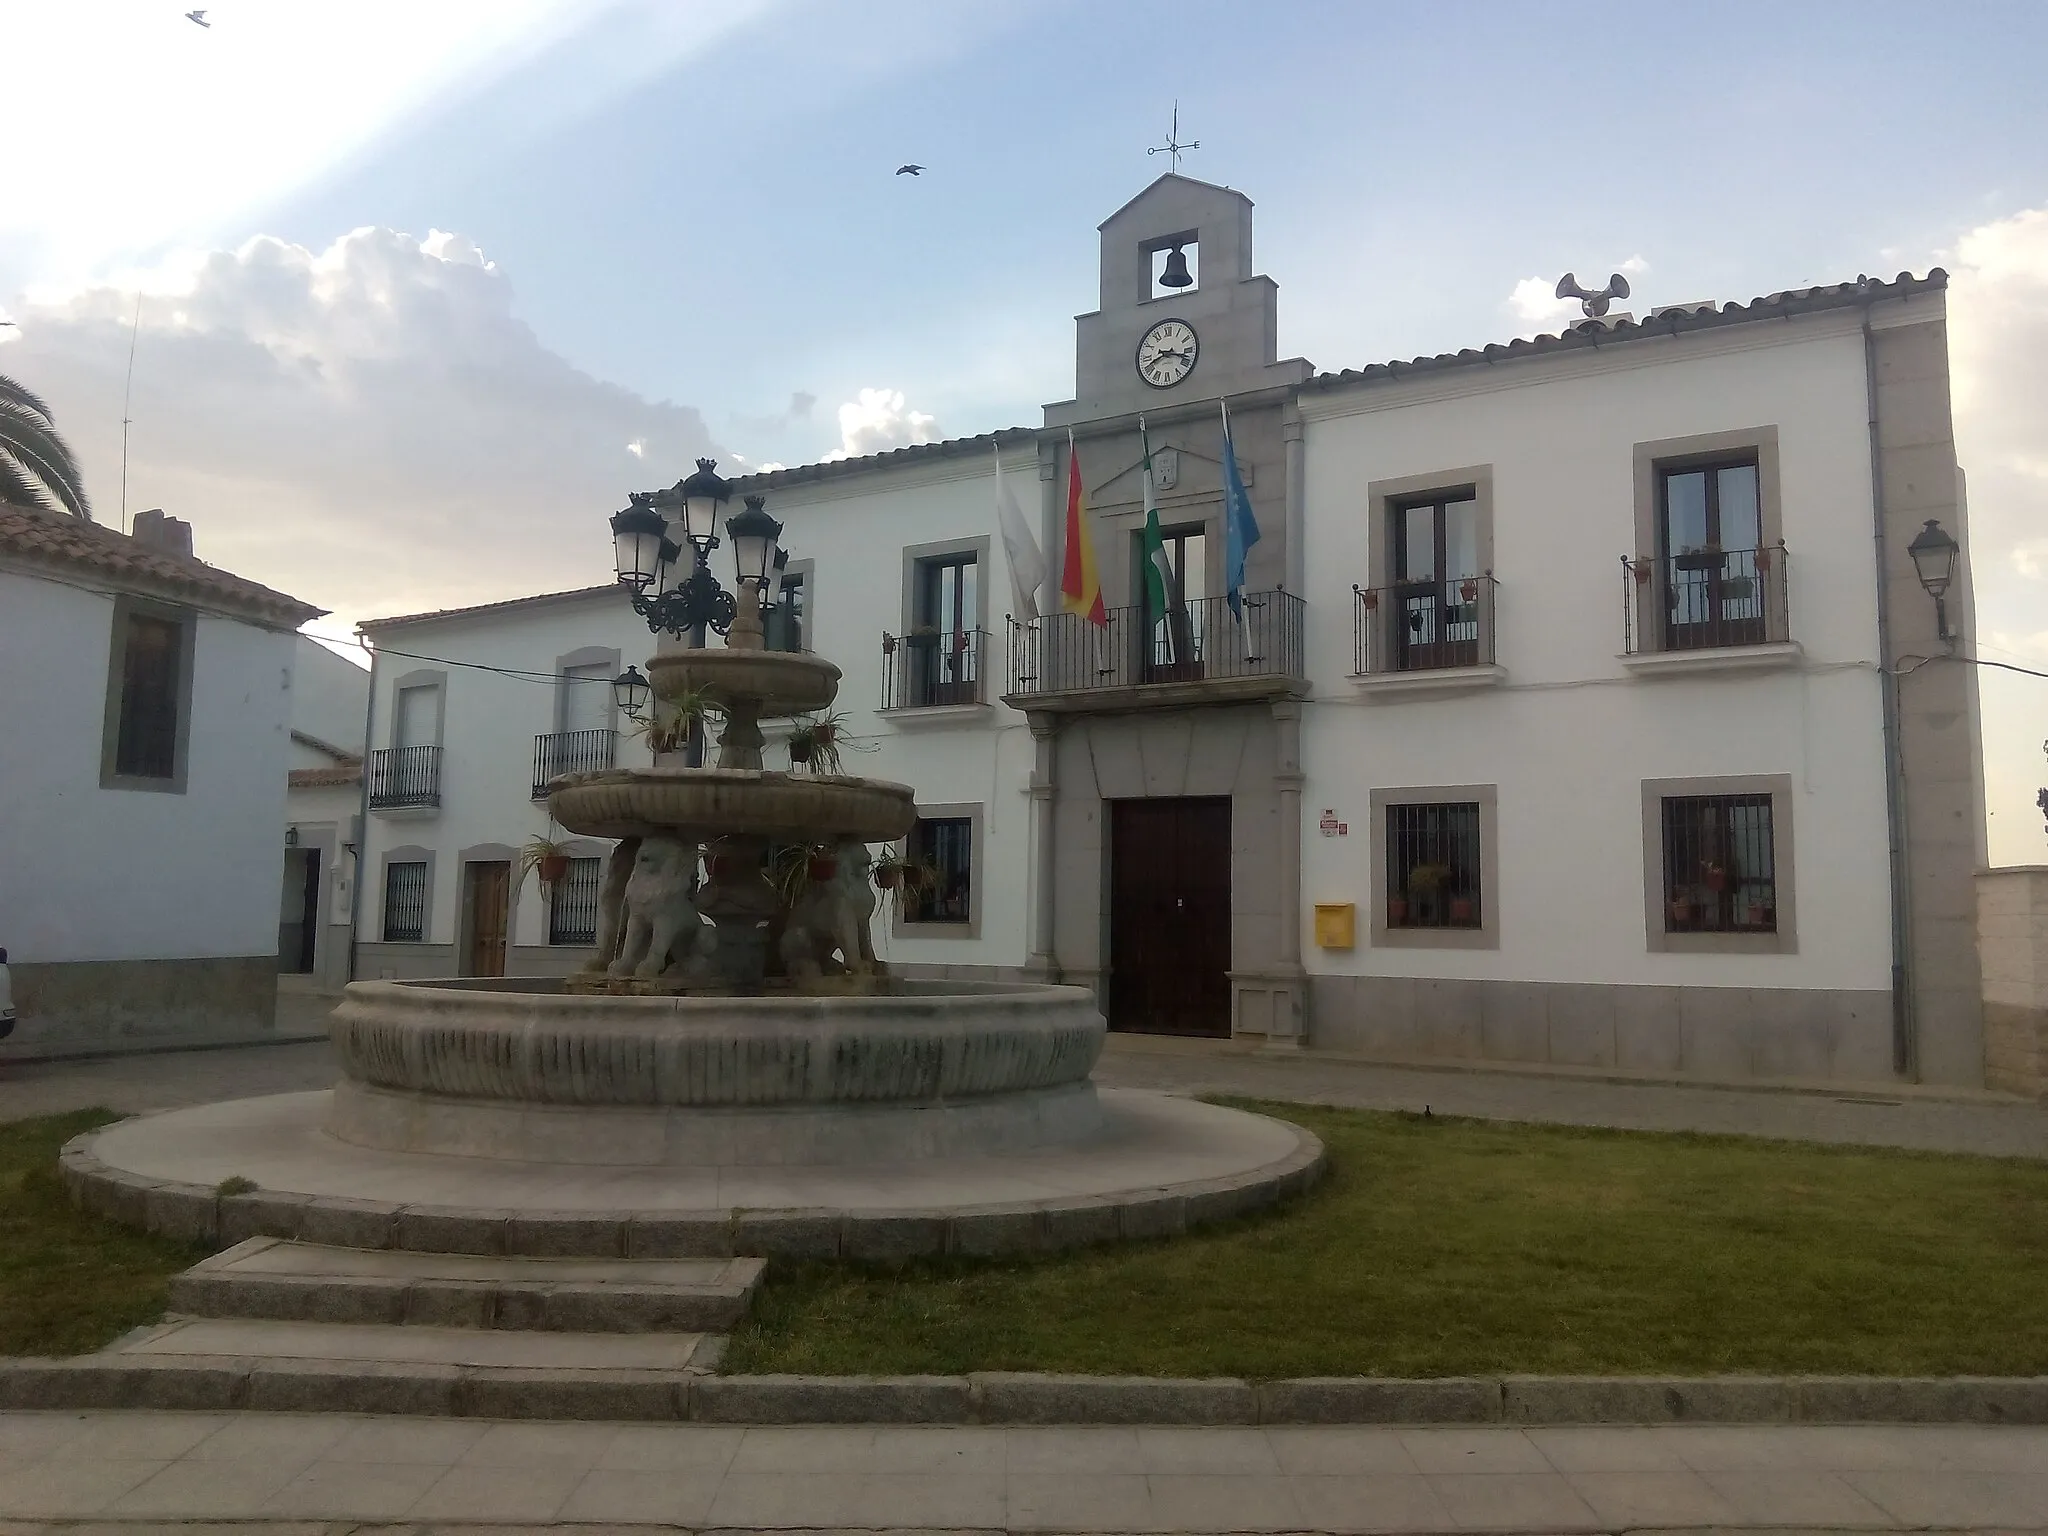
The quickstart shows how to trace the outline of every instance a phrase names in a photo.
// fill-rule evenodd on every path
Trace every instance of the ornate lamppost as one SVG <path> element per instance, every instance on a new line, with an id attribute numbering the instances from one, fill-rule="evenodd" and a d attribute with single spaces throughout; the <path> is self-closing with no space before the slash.
<path id="1" fill-rule="evenodd" d="M 654 631 L 686 640 L 701 628 L 727 637 L 728 645 L 754 650 L 763 647 L 763 609 L 774 601 L 788 556 L 778 547 L 782 525 L 765 512 L 763 496 L 747 495 L 744 510 L 726 519 L 725 529 L 732 541 L 740 596 L 725 590 L 711 572 L 708 555 L 719 546 L 718 517 L 733 493 L 731 484 L 716 474 L 716 460 L 699 458 L 696 472 L 666 491 L 631 493 L 628 507 L 610 518 L 618 581 L 630 590 L 633 607 Z M 645 704 L 644 679 L 636 690 L 627 673 L 613 683 L 620 706 L 632 713 Z"/>

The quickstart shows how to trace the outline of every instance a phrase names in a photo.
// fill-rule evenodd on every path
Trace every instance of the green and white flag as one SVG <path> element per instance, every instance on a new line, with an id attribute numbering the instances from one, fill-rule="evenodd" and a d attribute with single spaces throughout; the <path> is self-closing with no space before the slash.
<path id="1" fill-rule="evenodd" d="M 1148 610 L 1155 617 L 1165 616 L 1176 606 L 1174 574 L 1164 548 L 1158 511 L 1155 481 L 1144 418 L 1140 416 L 1141 447 L 1143 455 L 1142 486 L 1145 520 L 1142 538 Z"/>

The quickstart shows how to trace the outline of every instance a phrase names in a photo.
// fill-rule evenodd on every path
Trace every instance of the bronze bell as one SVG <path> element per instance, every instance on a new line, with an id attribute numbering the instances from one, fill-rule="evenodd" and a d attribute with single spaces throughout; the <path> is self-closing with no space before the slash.
<path id="1" fill-rule="evenodd" d="M 1193 286 L 1194 282 L 1182 247 L 1177 245 L 1170 252 L 1162 274 L 1158 279 L 1160 286 L 1177 290 Z"/>

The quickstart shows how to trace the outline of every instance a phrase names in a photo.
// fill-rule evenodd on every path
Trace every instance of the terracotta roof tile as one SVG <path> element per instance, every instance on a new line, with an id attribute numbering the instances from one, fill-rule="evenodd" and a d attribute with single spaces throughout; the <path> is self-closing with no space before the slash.
<path id="1" fill-rule="evenodd" d="M 361 763 L 350 766 L 292 769 L 288 771 L 288 784 L 290 788 L 350 787 L 360 784 L 362 772 Z"/>
<path id="2" fill-rule="evenodd" d="M 116 587 L 211 607 L 274 627 L 293 629 L 327 611 L 195 559 L 155 549 L 109 527 L 41 510 L 0 503 L 0 559 L 73 573 L 94 573 Z"/>
<path id="3" fill-rule="evenodd" d="M 1642 319 L 1568 327 L 1562 334 L 1515 339 L 1510 342 L 1314 375 L 1301 386 L 1306 391 L 1322 391 L 1356 384 L 1385 382 L 1448 369 L 1588 349 L 1757 321 L 1859 306 L 1884 298 L 1904 299 L 1920 293 L 1946 290 L 1948 274 L 1937 266 L 1923 279 L 1903 271 L 1892 281 L 1859 277 L 1856 281 L 1780 292 L 1739 303 L 1674 307 Z"/>
<path id="4" fill-rule="evenodd" d="M 605 594 L 613 594 L 625 601 L 625 589 L 616 580 L 602 584 L 556 592 L 536 594 L 475 605 L 365 620 L 358 625 L 359 630 L 367 632 L 384 628 L 466 617 L 527 606 L 589 599 Z"/>

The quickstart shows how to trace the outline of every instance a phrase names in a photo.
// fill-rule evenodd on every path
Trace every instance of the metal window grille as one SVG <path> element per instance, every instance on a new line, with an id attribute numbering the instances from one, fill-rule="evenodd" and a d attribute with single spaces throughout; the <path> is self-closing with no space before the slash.
<path id="1" fill-rule="evenodd" d="M 1221 597 L 1191 599 L 1185 604 L 1189 654 L 1161 665 L 1158 636 L 1169 631 L 1143 605 L 1108 610 L 1100 627 L 1081 614 L 1059 613 L 1009 622 L 1009 694 L 1029 696 L 1091 689 L 1232 678 L 1267 677 L 1297 679 L 1304 677 L 1305 606 L 1299 596 L 1283 591 L 1242 593 L 1242 617 Z"/>
<path id="2" fill-rule="evenodd" d="M 905 920 L 932 923 L 968 923 L 971 919 L 972 853 L 972 821 L 967 818 L 920 818 L 909 839 L 908 857 L 913 866 L 927 865 L 925 881 L 911 895 Z"/>
<path id="3" fill-rule="evenodd" d="M 588 945 L 596 942 L 603 859 L 596 857 L 578 857 L 569 860 L 567 873 L 554 884 L 550 900 L 549 943 L 557 945 Z"/>
<path id="4" fill-rule="evenodd" d="M 115 773 L 139 778 L 170 779 L 175 777 L 179 698 L 179 667 L 183 627 L 173 621 L 131 613 L 126 622 L 115 760 Z"/>
<path id="5" fill-rule="evenodd" d="M 428 864 L 423 861 L 391 862 L 387 865 L 383 910 L 383 941 L 388 942 L 424 942 L 427 916 L 426 905 Z"/>
<path id="6" fill-rule="evenodd" d="M 1477 802 L 1390 805 L 1385 809 L 1386 921 L 1389 929 L 1478 929 L 1482 922 L 1480 806 Z"/>
<path id="7" fill-rule="evenodd" d="M 1665 887 L 1665 931 L 1673 933 L 1720 932 L 1774 933 L 1777 928 L 1772 804 L 1769 794 L 1672 797 L 1662 801 L 1663 864 Z"/>

